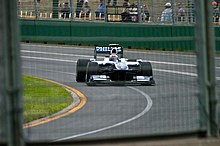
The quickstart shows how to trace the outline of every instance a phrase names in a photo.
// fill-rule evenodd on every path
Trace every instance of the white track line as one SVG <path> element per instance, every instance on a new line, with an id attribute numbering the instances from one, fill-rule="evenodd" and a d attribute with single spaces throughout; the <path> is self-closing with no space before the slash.
<path id="1" fill-rule="evenodd" d="M 32 53 L 37 54 L 52 55 L 66 56 L 75 57 L 90 57 L 90 58 L 94 56 L 88 55 L 80 55 L 76 54 L 78 55 L 73 54 L 69 54 L 59 53 L 48 52 L 34 51 L 21 50 L 22 53 Z"/>
<path id="2" fill-rule="evenodd" d="M 56 142 L 63 141 L 79 137 L 87 135 L 93 134 L 104 131 L 105 130 L 106 130 L 117 127 L 130 122 L 135 120 L 139 118 L 148 112 L 151 108 L 153 103 L 151 99 L 147 94 L 140 90 L 134 87 L 127 87 L 138 92 L 144 96 L 147 101 L 147 105 L 143 111 L 135 116 L 131 118 L 121 122 L 117 123 L 113 125 L 98 129 L 91 131 L 90 131 L 83 133 L 79 134 L 66 137 L 58 139 L 52 142 Z"/>
<path id="3" fill-rule="evenodd" d="M 157 71 L 161 72 L 172 73 L 178 74 L 191 76 L 196 77 L 197 77 L 197 74 L 193 73 L 183 72 L 171 70 L 158 69 L 154 68 L 153 71 Z"/>
<path id="4" fill-rule="evenodd" d="M 73 54 L 57 53 L 50 52 L 34 51 L 21 50 L 21 52 L 26 53 L 42 54 L 47 55 L 52 55 L 63 56 L 78 57 L 86 57 L 91 58 L 94 56 L 88 55 L 80 55 L 76 54 L 78 55 Z M 152 63 L 162 64 L 173 65 L 185 66 L 194 67 L 197 65 L 193 64 L 189 64 L 179 63 L 169 62 L 165 62 L 150 60 L 146 60 L 144 61 L 148 61 Z M 220 69 L 220 67 L 217 67 L 215 68 Z"/>
<path id="5" fill-rule="evenodd" d="M 38 68 L 26 67 L 22 67 L 22 69 L 32 69 L 40 71 L 43 71 L 57 73 L 66 74 L 76 76 L 76 73 L 66 72 L 54 70 L 42 69 Z"/>
<path id="6" fill-rule="evenodd" d="M 21 56 L 22 58 L 29 59 L 42 60 L 52 61 L 65 62 L 76 63 L 77 61 L 70 60 L 58 59 L 49 58 L 41 57 L 35 57 L 25 56 Z"/>
<path id="7" fill-rule="evenodd" d="M 77 61 L 70 60 L 58 59 L 49 58 L 41 57 L 35 57 L 25 56 L 21 56 L 22 58 L 29 59 L 44 60 L 51 61 L 66 62 L 72 63 L 76 63 Z M 196 77 L 198 75 L 194 73 L 183 72 L 171 70 L 166 70 L 153 68 L 153 70 L 158 71 L 171 73 L 185 75 Z M 195 68 L 195 65 L 191 64 L 174 63 L 170 62 L 165 62 L 149 61 L 153 63 L 164 64 L 174 65 L 187 66 L 192 66 L 190 67 L 194 66 Z M 217 80 L 220 80 L 220 77 L 216 77 Z M 217 69 L 220 69 L 220 67 L 217 67 Z"/>
<path id="8" fill-rule="evenodd" d="M 160 51 L 156 52 L 155 50 L 155 52 L 151 51 L 147 51 L 139 50 L 138 51 L 132 50 L 124 50 L 124 52 L 136 53 L 143 54 L 148 54 L 168 56 L 177 56 L 190 57 L 194 58 L 197 56 L 193 54 L 181 54 L 169 52 Z M 91 47 L 84 48 L 76 46 L 54 46 L 35 44 L 22 44 L 22 46 L 37 46 L 37 47 L 41 46 L 41 47 L 50 49 L 51 48 L 64 48 L 77 50 L 81 50 L 83 49 L 89 51 L 94 50 L 94 46 L 93 48 Z M 220 57 L 216 56 L 216 60 L 217 58 L 219 61 Z"/>

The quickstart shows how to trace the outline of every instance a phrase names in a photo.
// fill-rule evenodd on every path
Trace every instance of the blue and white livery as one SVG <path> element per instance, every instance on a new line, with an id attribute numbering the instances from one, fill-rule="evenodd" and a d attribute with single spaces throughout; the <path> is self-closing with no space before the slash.
<path id="1" fill-rule="evenodd" d="M 155 80 L 154 82 L 152 67 L 150 62 L 144 62 L 140 59 L 127 59 L 123 57 L 123 48 L 120 46 L 116 44 L 112 45 L 106 46 L 96 46 L 94 52 L 94 58 L 92 59 L 80 59 L 77 61 L 77 65 L 76 70 L 77 71 L 76 80 L 78 82 L 86 82 L 88 86 L 89 85 L 95 85 L 108 84 L 110 85 L 115 84 L 126 85 L 130 84 L 149 85 L 155 85 Z M 108 55 L 101 59 L 97 59 L 98 54 L 105 54 Z"/>

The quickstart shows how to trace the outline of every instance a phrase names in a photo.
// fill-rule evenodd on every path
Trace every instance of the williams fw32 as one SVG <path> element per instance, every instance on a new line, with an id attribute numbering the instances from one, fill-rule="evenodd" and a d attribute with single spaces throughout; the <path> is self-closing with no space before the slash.
<path id="1" fill-rule="evenodd" d="M 90 86 L 93 85 L 99 85 L 103 84 L 112 85 L 127 85 L 131 84 L 136 85 L 155 85 L 155 80 L 154 82 L 152 67 L 150 62 L 145 62 L 141 60 L 143 59 L 128 59 L 123 57 L 123 48 L 117 44 L 111 44 L 108 46 L 99 46 L 95 47 L 94 54 L 94 58 L 90 59 L 80 59 L 77 61 L 76 70 L 76 81 L 79 82 L 86 82 L 86 84 Z M 101 55 L 105 53 L 105 56 Z M 99 57 L 102 56 L 104 57 Z"/>

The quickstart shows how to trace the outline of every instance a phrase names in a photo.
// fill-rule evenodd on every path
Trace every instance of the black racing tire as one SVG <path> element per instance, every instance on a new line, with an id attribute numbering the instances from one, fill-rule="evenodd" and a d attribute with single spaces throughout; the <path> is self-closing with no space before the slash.
<path id="1" fill-rule="evenodd" d="M 148 82 L 142 83 L 142 85 L 144 85 L 151 86 L 149 85 L 154 86 L 157 84 L 155 84 L 155 80 L 153 78 L 153 74 L 152 67 L 150 62 L 141 62 L 141 67 L 140 65 L 141 69 L 141 75 L 146 76 L 152 76 L 152 79 Z"/>
<path id="2" fill-rule="evenodd" d="M 90 61 L 89 59 L 80 59 L 77 61 L 76 70 L 76 81 L 79 82 L 85 82 L 86 77 L 87 65 Z"/>
<path id="3" fill-rule="evenodd" d="M 141 72 L 140 70 L 141 75 L 146 76 L 153 76 L 153 74 L 152 67 L 150 62 L 141 62 L 140 64 L 140 68 Z"/>
<path id="4" fill-rule="evenodd" d="M 98 73 L 99 67 L 98 63 L 94 62 L 89 62 L 87 66 L 86 77 L 86 81 L 87 85 L 91 85 L 94 84 L 90 82 L 90 76 L 93 75 L 97 75 Z"/>

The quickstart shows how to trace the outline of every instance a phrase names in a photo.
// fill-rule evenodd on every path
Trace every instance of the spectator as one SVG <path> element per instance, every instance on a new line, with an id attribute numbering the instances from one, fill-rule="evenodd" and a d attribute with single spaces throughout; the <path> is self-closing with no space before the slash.
<path id="1" fill-rule="evenodd" d="M 77 0 L 76 13 L 76 17 L 79 18 L 79 15 L 82 9 L 84 1 L 82 0 Z"/>
<path id="2" fill-rule="evenodd" d="M 61 16 L 63 18 L 69 18 L 70 10 L 70 8 L 68 2 L 65 2 L 63 7 L 61 8 L 60 13 L 62 13 Z"/>
<path id="3" fill-rule="evenodd" d="M 126 8 L 130 6 L 129 0 L 124 0 L 123 5 L 123 12 L 125 12 L 129 9 Z"/>
<path id="4" fill-rule="evenodd" d="M 148 22 L 149 20 L 150 22 L 150 15 L 147 5 L 143 5 L 143 9 L 142 12 L 144 13 L 144 17 L 143 20 Z"/>
<path id="5" fill-rule="evenodd" d="M 97 19 L 101 14 L 101 18 L 105 17 L 104 16 L 104 7 L 103 0 L 100 0 L 100 3 L 98 7 L 97 11 L 95 11 L 96 17 Z"/>
<path id="6" fill-rule="evenodd" d="M 171 3 L 169 3 L 169 2 L 165 4 L 165 9 L 162 13 L 161 18 L 161 22 L 172 22 L 173 20 L 172 12 Z"/>
<path id="7" fill-rule="evenodd" d="M 84 2 L 84 6 L 82 8 L 81 13 L 81 17 L 84 18 L 84 17 L 88 18 L 91 11 L 91 9 L 89 5 L 88 4 L 88 0 L 85 0 Z"/>
<path id="8" fill-rule="evenodd" d="M 220 11 L 219 10 L 218 3 L 215 1 L 212 2 L 213 10 L 213 22 L 219 22 Z"/>
<path id="9" fill-rule="evenodd" d="M 129 13 L 129 9 L 130 5 L 129 0 L 124 0 L 123 4 L 123 8 L 121 16 L 122 16 L 122 21 L 126 22 L 131 20 Z"/>
<path id="10" fill-rule="evenodd" d="M 133 4 L 130 5 L 128 13 L 129 15 L 128 21 L 129 20 L 133 22 L 138 22 L 139 18 L 138 13 L 138 6 L 133 3 Z"/>
<path id="11" fill-rule="evenodd" d="M 111 5 L 116 6 L 117 4 L 117 0 L 113 0 L 113 4 Z M 111 1 L 112 0 L 108 0 L 107 5 L 109 6 Z"/>
<path id="12" fill-rule="evenodd" d="M 177 5 L 177 12 L 176 17 L 177 15 L 177 21 L 180 22 L 185 21 L 185 11 L 182 7 L 182 5 L 183 4 L 179 3 Z"/>

